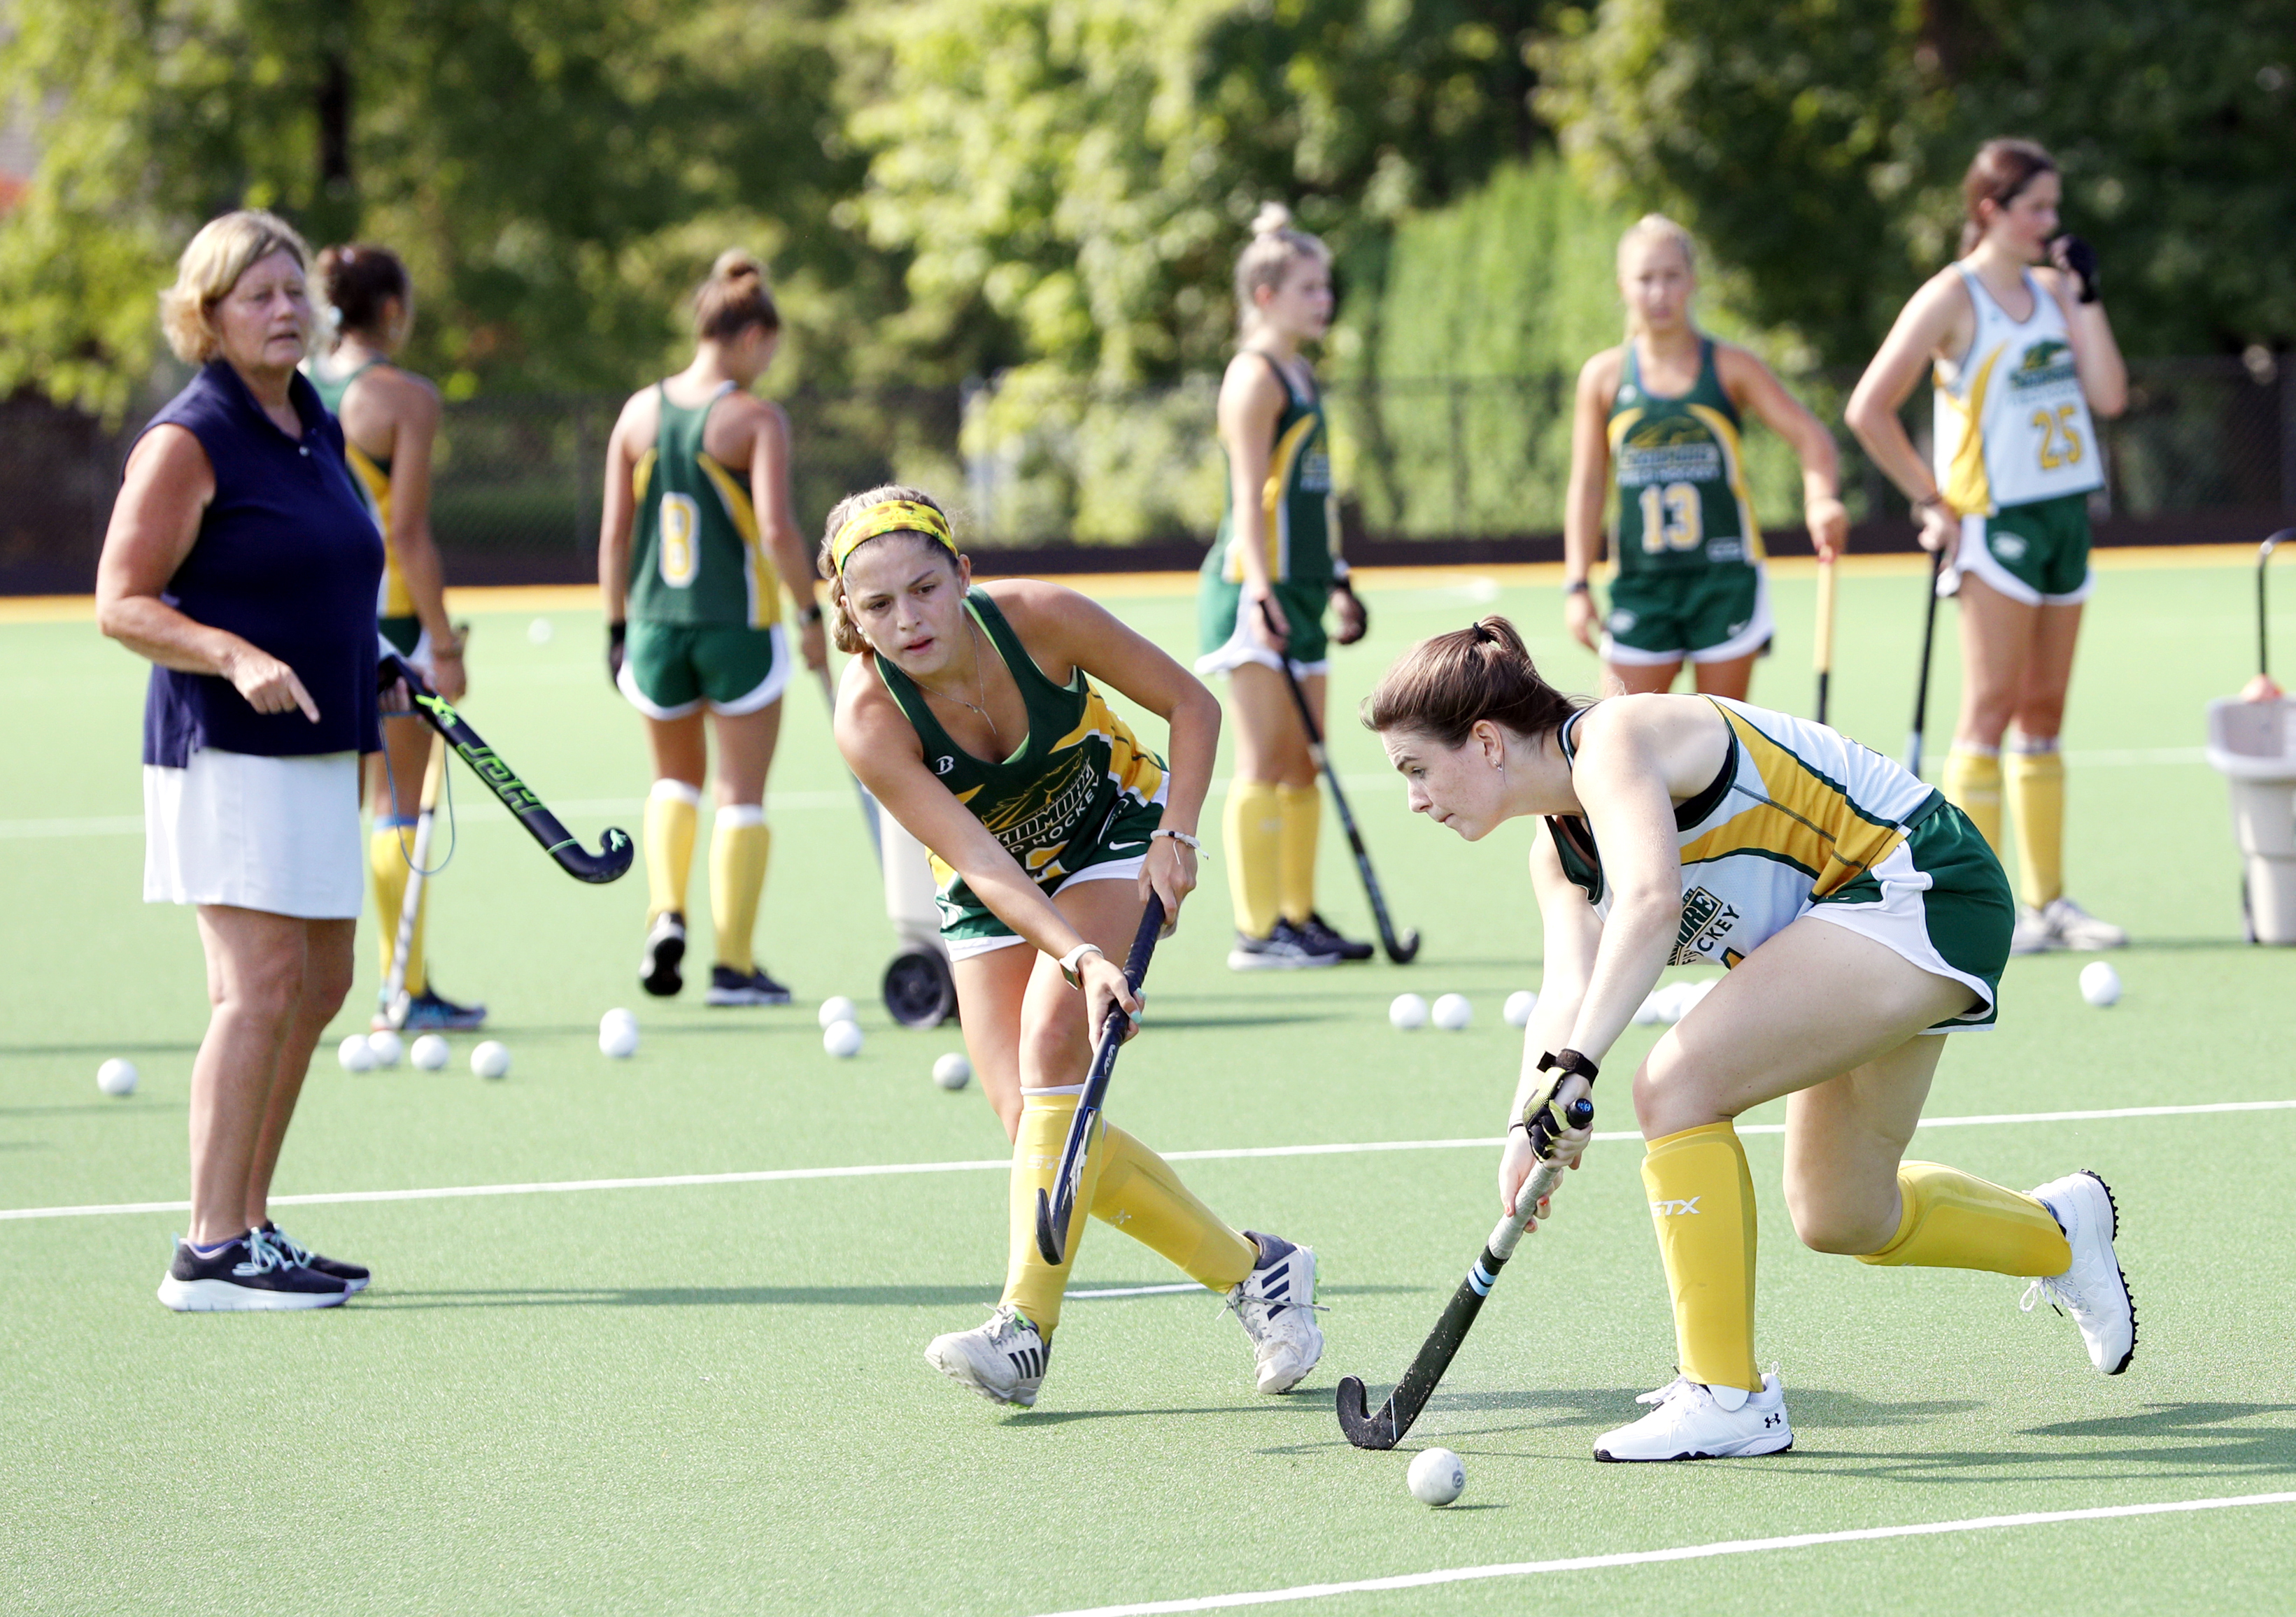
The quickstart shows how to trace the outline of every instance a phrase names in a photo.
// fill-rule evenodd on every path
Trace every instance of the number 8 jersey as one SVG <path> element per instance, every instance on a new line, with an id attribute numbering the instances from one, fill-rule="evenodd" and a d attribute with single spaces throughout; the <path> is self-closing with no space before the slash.
<path id="1" fill-rule="evenodd" d="M 1753 564 L 1763 559 L 1742 465 L 1737 411 L 1718 378 L 1712 339 L 1701 338 L 1698 377 L 1688 392 L 1663 397 L 1648 392 L 1640 376 L 1635 342 L 1625 343 L 1620 382 L 1612 401 L 1606 429 L 1620 497 L 1613 558 L 1620 574 L 1669 571 L 1715 563 Z"/>
<path id="2" fill-rule="evenodd" d="M 2029 273 L 2021 277 L 2033 307 L 2024 321 L 2013 320 L 1964 262 L 1957 265 L 1975 314 L 1975 336 L 1961 364 L 1952 368 L 1939 361 L 1934 367 L 1935 473 L 1946 499 L 1963 515 L 1994 515 L 2002 509 L 2087 492 L 2103 486 L 2102 460 L 2062 306 Z"/>
<path id="3" fill-rule="evenodd" d="M 639 458 L 632 481 L 636 506 L 628 597 L 629 617 L 656 622 L 771 629 L 780 621 L 780 580 L 762 543 L 747 483 L 747 470 L 724 467 L 702 445 L 711 407 L 734 388 L 727 381 L 698 409 L 674 405 L 663 388 L 656 388 L 659 423 L 656 445 Z"/>

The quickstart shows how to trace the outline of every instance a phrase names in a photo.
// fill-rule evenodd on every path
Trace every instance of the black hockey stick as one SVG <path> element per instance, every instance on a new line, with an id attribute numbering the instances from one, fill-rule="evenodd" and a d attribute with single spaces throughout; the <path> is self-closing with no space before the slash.
<path id="1" fill-rule="evenodd" d="M 1564 1169 L 1559 1164 L 1545 1161 L 1516 1193 L 1515 1212 L 1502 1218 L 1408 1368 L 1376 1414 L 1369 1410 L 1364 1381 L 1352 1376 L 1342 1378 L 1337 1386 L 1337 1417 L 1346 1440 L 1359 1450 L 1390 1450 L 1411 1428 L 1463 1343 L 1500 1271 L 1511 1257 L 1540 1202 L 1548 1196 Z M 1593 1122 L 1592 1101 L 1583 1097 L 1568 1107 L 1568 1128 L 1584 1130 Z M 1533 1145 L 1543 1159 L 1552 1148 L 1552 1135 L 1546 1113 L 1532 1122 Z"/>
<path id="2" fill-rule="evenodd" d="M 1919 778 L 1922 767 L 1931 656 L 1937 612 L 1938 589 L 1944 564 L 1944 552 L 1941 548 L 1933 554 L 1932 570 L 1930 576 L 1914 713 L 1906 755 L 1906 770 Z"/>
<path id="3" fill-rule="evenodd" d="M 1416 928 L 1398 936 L 1360 833 L 1345 797 L 1339 777 L 1325 751 L 1322 735 L 1287 656 L 1278 652 L 1278 662 L 1308 737 L 1311 758 L 1328 782 L 1373 911 L 1382 946 L 1391 962 L 1407 964 L 1418 952 L 1421 939 Z M 1263 602 L 1263 609 L 1271 632 L 1282 634 L 1283 629 Z"/>
<path id="4" fill-rule="evenodd" d="M 1074 1210 L 1094 1126 L 1101 1110 L 1128 1017 L 1120 1005 L 1111 1004 L 1067 1135 L 1051 1196 L 1040 1188 L 1037 1203 L 1037 1239 L 1040 1253 L 1047 1262 L 1057 1265 L 1064 1262 L 1066 1237 Z M 1125 966 L 1128 985 L 1136 996 L 1140 990 L 1166 915 L 1160 896 L 1151 894 Z"/>
<path id="5" fill-rule="evenodd" d="M 635 856 L 634 844 L 624 830 L 611 827 L 603 833 L 598 853 L 589 853 L 452 706 L 438 695 L 404 659 L 394 653 L 381 658 L 380 674 L 383 687 L 403 681 L 418 711 L 563 870 L 580 880 L 599 885 L 614 881 L 627 871 Z"/>

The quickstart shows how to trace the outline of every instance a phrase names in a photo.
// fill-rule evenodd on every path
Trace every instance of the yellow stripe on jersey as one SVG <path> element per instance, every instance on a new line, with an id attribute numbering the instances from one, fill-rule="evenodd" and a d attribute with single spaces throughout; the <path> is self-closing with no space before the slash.
<path id="1" fill-rule="evenodd" d="M 1743 470 L 1740 437 L 1736 429 L 1726 415 L 1707 404 L 1689 404 L 1685 407 L 1712 433 L 1723 457 L 1726 478 L 1738 506 L 1740 527 L 1746 548 L 1746 558 L 1750 562 L 1765 559 L 1759 531 L 1754 516 L 1749 487 Z"/>
<path id="2" fill-rule="evenodd" d="M 742 541 L 744 548 L 744 575 L 749 601 L 749 627 L 758 628 L 771 627 L 780 620 L 780 583 L 777 573 L 763 549 L 760 532 L 749 491 L 725 467 L 707 454 L 696 454 L 695 461 L 715 489 L 726 513 Z"/>
<path id="3" fill-rule="evenodd" d="M 346 440 L 346 457 L 367 499 L 379 529 L 386 538 L 384 573 L 377 615 L 385 617 L 414 617 L 417 609 L 398 560 L 387 543 L 390 531 L 390 476 L 376 461 Z"/>
<path id="4" fill-rule="evenodd" d="M 1288 577 L 1290 528 L 1285 494 L 1294 465 L 1318 419 L 1313 412 L 1303 416 L 1276 443 L 1262 492 L 1262 510 L 1267 530 L 1267 567 L 1272 581 L 1282 581 Z M 1241 583 L 1246 578 L 1239 551 L 1232 551 L 1226 571 L 1228 583 Z"/>
<path id="5" fill-rule="evenodd" d="M 634 468 L 632 484 L 634 504 L 642 505 L 644 502 L 658 457 L 657 448 L 649 446 L 640 456 Z"/>
<path id="6" fill-rule="evenodd" d="M 1786 861 L 1814 878 L 1813 898 L 1824 898 L 1886 857 L 1906 837 L 1900 826 L 1875 821 L 1851 802 L 1844 791 L 1738 715 L 1723 708 L 1724 715 L 1761 782 L 1766 798 L 1681 847 L 1680 859 L 1684 866 L 1747 852 Z"/>
<path id="7" fill-rule="evenodd" d="M 1614 459 L 1626 435 L 1645 412 L 1640 407 L 1621 411 L 1611 419 L 1607 427 L 1609 446 Z"/>
<path id="8" fill-rule="evenodd" d="M 1153 755 L 1140 747 L 1128 727 L 1114 715 L 1096 688 L 1087 688 L 1083 713 L 1077 726 L 1050 746 L 1048 754 L 1070 748 L 1096 735 L 1106 739 L 1111 750 L 1107 773 L 1121 791 L 1134 795 L 1143 804 L 1153 799 L 1163 780 L 1163 771 Z"/>
<path id="9" fill-rule="evenodd" d="M 2006 348 L 2005 342 L 1988 354 L 1971 377 L 1965 395 L 1958 397 L 1939 379 L 1937 394 L 1960 419 L 1960 435 L 1954 450 L 1943 494 L 1955 510 L 1964 514 L 1991 514 L 1994 507 L 1980 425 L 1994 367 Z"/>

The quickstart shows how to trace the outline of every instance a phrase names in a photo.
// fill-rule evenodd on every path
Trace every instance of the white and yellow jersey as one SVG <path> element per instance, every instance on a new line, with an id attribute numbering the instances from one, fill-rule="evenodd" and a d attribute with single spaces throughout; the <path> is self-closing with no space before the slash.
<path id="1" fill-rule="evenodd" d="M 2095 490 L 2104 484 L 2103 463 L 2062 306 L 2028 272 L 2022 281 L 2033 306 L 2027 320 L 2012 320 L 1964 262 L 1957 265 L 1974 311 L 1975 335 L 1960 365 L 1934 364 L 1935 476 L 1947 500 L 1963 515 L 1993 515 L 2001 509 Z"/>
<path id="2" fill-rule="evenodd" d="M 1730 729 L 1729 755 L 1711 786 L 1676 808 L 1683 902 L 1680 928 L 1670 963 L 1734 965 L 1822 901 L 1854 901 L 1880 885 L 1874 870 L 1905 845 L 1914 828 L 1945 802 L 1936 791 L 1893 761 L 1817 723 L 1723 698 L 1709 698 Z M 1588 825 L 1577 816 L 1549 816 L 1546 822 L 1566 874 L 1606 919 L 1611 898 Z M 1559 739 L 1565 760 L 1576 760 L 1576 715 L 1562 726 Z"/>

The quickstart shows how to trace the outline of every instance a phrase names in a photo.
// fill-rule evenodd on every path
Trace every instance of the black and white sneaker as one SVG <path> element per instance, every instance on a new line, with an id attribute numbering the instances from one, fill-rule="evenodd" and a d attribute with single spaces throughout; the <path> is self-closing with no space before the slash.
<path id="1" fill-rule="evenodd" d="M 923 1353 L 931 1367 L 993 1402 L 1028 1408 L 1035 1405 L 1049 1359 L 1049 1344 L 1034 1325 L 1008 1305 L 1000 1304 L 983 1325 L 969 1331 L 945 1334 L 932 1340 Z"/>
<path id="2" fill-rule="evenodd" d="M 1329 968 L 1340 964 L 1342 957 L 1335 949 L 1313 943 L 1308 936 L 1289 923 L 1279 919 L 1267 938 L 1256 938 L 1239 931 L 1226 960 L 1232 971 Z"/>
<path id="3" fill-rule="evenodd" d="M 272 1221 L 266 1221 L 259 1229 L 291 1260 L 301 1267 L 339 1281 L 348 1293 L 355 1294 L 366 1289 L 372 1273 L 365 1267 L 330 1258 L 313 1252 L 289 1236 Z"/>
<path id="4" fill-rule="evenodd" d="M 1281 1394 L 1297 1385 L 1318 1362 L 1324 1342 L 1312 1314 L 1322 1307 L 1314 1302 L 1316 1262 L 1314 1251 L 1271 1235 L 1247 1230 L 1245 1234 L 1259 1249 L 1255 1270 L 1227 1294 L 1226 1303 L 1242 1324 L 1254 1350 L 1256 1385 L 1262 1393 Z"/>
<path id="5" fill-rule="evenodd" d="M 1374 943 L 1348 939 L 1332 928 L 1316 913 L 1312 912 L 1307 921 L 1299 925 L 1295 929 L 1308 946 L 1319 952 L 1336 952 L 1343 961 L 1361 961 L 1372 959 L 1375 951 Z"/>
<path id="6" fill-rule="evenodd" d="M 488 1012 L 484 1003 L 458 1004 L 438 993 L 434 989 L 427 985 L 422 992 L 411 997 L 402 1030 L 410 1033 L 419 1032 L 475 1031 L 483 1025 Z"/>
<path id="7" fill-rule="evenodd" d="M 655 918 L 646 936 L 642 960 L 640 981 L 646 992 L 656 997 L 671 997 L 680 992 L 684 981 L 679 968 L 686 948 L 686 929 L 683 913 L 670 911 Z"/>
<path id="8" fill-rule="evenodd" d="M 251 1230 L 209 1254 L 199 1254 L 187 1240 L 178 1239 L 170 1268 L 156 1292 L 164 1305 L 176 1311 L 213 1311 L 316 1309 L 339 1305 L 350 1294 L 344 1283 L 299 1264 L 262 1230 Z"/>
<path id="9" fill-rule="evenodd" d="M 711 984 L 705 995 L 706 1005 L 719 1007 L 731 1007 L 790 1004 L 792 997 L 790 990 L 760 969 L 744 973 L 720 964 L 713 966 Z"/>

